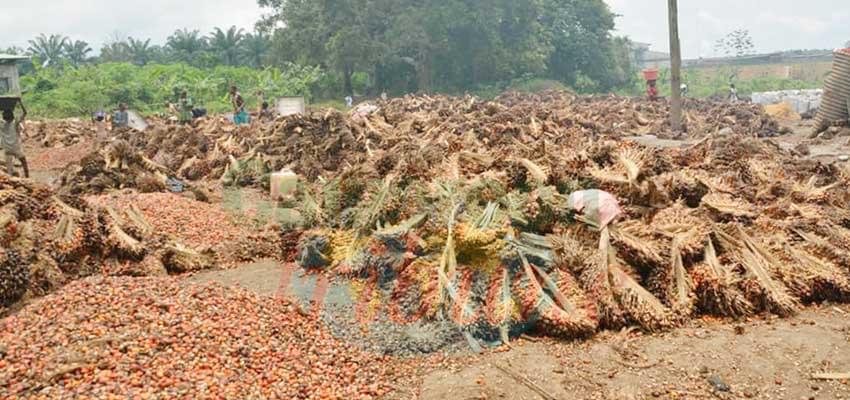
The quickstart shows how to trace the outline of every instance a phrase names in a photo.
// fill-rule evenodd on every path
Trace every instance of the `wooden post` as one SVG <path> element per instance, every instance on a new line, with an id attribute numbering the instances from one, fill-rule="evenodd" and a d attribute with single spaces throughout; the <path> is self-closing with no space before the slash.
<path id="1" fill-rule="evenodd" d="M 670 39 L 671 71 L 671 125 L 673 132 L 682 132 L 682 111 L 681 88 L 681 53 L 678 26 L 678 11 L 677 0 L 668 0 L 669 35 Z"/>

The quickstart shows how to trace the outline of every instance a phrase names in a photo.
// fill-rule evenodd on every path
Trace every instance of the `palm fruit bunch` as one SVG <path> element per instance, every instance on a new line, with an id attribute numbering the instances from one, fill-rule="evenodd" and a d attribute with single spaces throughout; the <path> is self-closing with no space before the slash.
<path id="1" fill-rule="evenodd" d="M 0 251 L 0 307 L 6 307 L 21 299 L 28 289 L 29 283 L 29 266 L 24 261 L 18 252 L 14 250 L 5 248 Z"/>

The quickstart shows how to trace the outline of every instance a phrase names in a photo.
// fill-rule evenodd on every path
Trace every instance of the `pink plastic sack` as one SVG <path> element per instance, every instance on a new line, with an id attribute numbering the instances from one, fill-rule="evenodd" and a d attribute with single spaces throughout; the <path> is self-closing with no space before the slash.
<path id="1" fill-rule="evenodd" d="M 594 225 L 600 229 L 604 228 L 617 218 L 623 214 L 618 201 L 614 196 L 607 192 L 595 189 L 575 192 L 569 195 L 568 206 L 581 214 L 586 222 Z"/>

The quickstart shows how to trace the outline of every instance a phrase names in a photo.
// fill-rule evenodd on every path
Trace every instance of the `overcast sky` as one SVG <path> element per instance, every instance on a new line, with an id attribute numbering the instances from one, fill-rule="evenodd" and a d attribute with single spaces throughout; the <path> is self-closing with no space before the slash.
<path id="1" fill-rule="evenodd" d="M 215 26 L 228 27 L 232 25 L 250 29 L 262 13 L 255 0 L 0 0 L 3 4 L 0 14 L 0 49 L 14 44 L 25 48 L 28 40 L 40 33 L 61 33 L 75 40 L 86 40 L 97 50 L 103 42 L 116 35 L 150 39 L 159 44 L 177 28 L 198 29 L 207 34 Z M 850 7 L 847 0 L 680 0 L 680 29 L 683 53 L 686 58 L 713 56 L 713 45 L 718 38 L 735 29 L 749 29 L 759 52 L 790 49 L 835 48 L 850 40 Z M 628 35 L 635 41 L 651 43 L 656 51 L 667 51 L 666 0 L 606 0 L 615 12 L 621 15 L 617 20 L 619 32 Z"/>
<path id="2" fill-rule="evenodd" d="M 255 0 L 45 0 L 0 0 L 0 49 L 12 44 L 26 48 L 27 41 L 41 33 L 60 33 L 74 40 L 85 40 L 98 50 L 100 45 L 116 35 L 150 39 L 160 45 L 177 29 L 184 28 L 197 29 L 206 35 L 215 27 L 228 27 L 233 25 L 251 30 L 262 13 Z"/>
<path id="3" fill-rule="evenodd" d="M 679 18 L 681 46 L 684 58 L 714 57 L 714 43 L 726 34 L 737 29 L 749 29 L 758 53 L 792 49 L 831 49 L 843 46 L 850 38 L 850 2 L 846 0 L 679 0 Z M 653 50 L 666 52 L 669 48 L 669 39 L 667 29 L 667 0 L 607 0 L 614 12 L 621 15 L 617 20 L 619 32 L 630 36 L 634 41 L 651 43 Z"/>

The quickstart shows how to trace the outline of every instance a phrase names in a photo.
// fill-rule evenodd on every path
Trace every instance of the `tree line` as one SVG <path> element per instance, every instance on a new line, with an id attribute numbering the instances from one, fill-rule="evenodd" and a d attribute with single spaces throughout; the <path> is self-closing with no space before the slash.
<path id="1" fill-rule="evenodd" d="M 89 43 L 58 34 L 42 34 L 29 41 L 27 49 L 15 47 L 8 48 L 5 52 L 13 54 L 26 54 L 37 58 L 42 65 L 58 67 L 67 64 L 77 67 L 87 64 L 110 63 L 131 63 L 136 65 L 182 63 L 197 67 L 232 66 L 245 66 L 259 68 L 267 65 L 266 58 L 271 43 L 268 35 L 260 31 L 248 32 L 233 26 L 226 29 L 216 28 L 207 35 L 202 35 L 199 30 L 179 29 L 169 36 L 163 45 L 152 44 L 151 39 L 139 39 L 131 37 L 110 39 L 100 49 L 99 55 L 93 56 L 94 51 Z"/>
<path id="2" fill-rule="evenodd" d="M 7 52 L 32 55 L 39 66 L 58 69 L 108 63 L 126 63 L 144 66 L 151 64 L 183 64 L 200 68 L 213 68 L 217 66 L 271 67 L 286 68 L 290 65 L 317 67 L 323 72 L 310 91 L 319 99 L 338 98 L 348 95 L 375 96 L 383 92 L 395 95 L 417 92 L 472 93 L 495 93 L 524 82 L 553 82 L 584 92 L 607 92 L 633 84 L 637 75 L 632 60 L 632 49 L 628 38 L 614 36 L 615 16 L 603 0 L 257 0 L 268 11 L 251 32 L 233 27 L 217 28 L 205 35 L 198 30 L 178 29 L 161 44 L 153 44 L 150 39 L 118 38 L 105 42 L 97 55 L 88 43 L 56 34 L 42 34 L 30 41 L 27 48 L 11 48 Z"/>
<path id="3" fill-rule="evenodd" d="M 321 66 L 339 79 L 342 92 L 349 94 L 354 92 L 357 75 L 365 76 L 371 94 L 387 91 L 397 93 L 443 91 L 472 91 L 519 79 L 538 78 L 555 80 L 583 91 L 607 91 L 630 82 L 635 72 L 630 62 L 631 49 L 627 39 L 614 37 L 615 16 L 603 0 L 258 0 L 260 5 L 272 10 L 257 26 L 272 35 L 269 57 L 273 62 L 289 61 Z"/>

